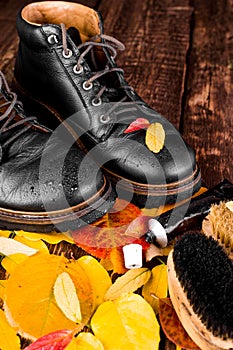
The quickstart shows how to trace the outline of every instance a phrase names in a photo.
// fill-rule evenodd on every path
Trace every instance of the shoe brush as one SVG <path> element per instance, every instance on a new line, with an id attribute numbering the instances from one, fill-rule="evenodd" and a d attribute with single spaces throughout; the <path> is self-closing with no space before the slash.
<path id="1" fill-rule="evenodd" d="M 199 232 L 191 232 L 185 234 L 181 239 L 177 241 L 168 257 L 168 282 L 170 297 L 177 314 L 186 331 L 196 344 L 203 350 L 233 349 L 233 261 L 229 258 L 221 245 L 214 239 Z"/>
<path id="2" fill-rule="evenodd" d="M 203 231 L 207 236 L 211 236 L 217 240 L 224 248 L 229 257 L 233 260 L 233 200 L 228 202 L 220 202 L 219 204 L 215 204 L 211 206 L 210 211 L 206 218 L 204 220 L 202 226 Z"/>

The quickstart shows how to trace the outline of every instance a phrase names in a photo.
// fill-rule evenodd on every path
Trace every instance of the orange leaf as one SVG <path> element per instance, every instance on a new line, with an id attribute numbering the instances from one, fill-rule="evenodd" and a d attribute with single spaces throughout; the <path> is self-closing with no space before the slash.
<path id="1" fill-rule="evenodd" d="M 113 272 L 119 274 L 124 274 L 127 270 L 125 267 L 123 252 L 124 251 L 120 248 L 112 248 L 110 254 L 110 261 L 112 262 L 113 268 Z"/>
<path id="2" fill-rule="evenodd" d="M 138 130 L 147 128 L 150 124 L 148 120 L 144 118 L 138 118 L 130 124 L 127 128 L 128 129 L 125 129 L 124 133 L 128 133 Z"/>
<path id="3" fill-rule="evenodd" d="M 64 350 L 71 341 L 73 336 L 73 331 L 69 330 L 59 330 L 46 335 L 40 338 L 26 348 L 25 350 L 39 350 L 43 349 L 44 350 Z"/>
<path id="4" fill-rule="evenodd" d="M 141 210 L 134 205 L 123 200 L 117 200 L 112 210 L 102 218 L 93 224 L 84 227 L 72 233 L 75 243 L 90 254 L 103 259 L 110 258 L 111 252 L 113 248 L 119 248 L 127 244 L 132 243 L 146 232 L 147 227 L 145 223 L 148 219 L 148 217 L 144 217 L 144 224 L 141 223 L 141 229 L 137 228 L 128 229 L 132 221 L 142 215 Z M 141 221 L 143 221 L 142 217 Z"/>
<path id="5" fill-rule="evenodd" d="M 187 350 L 200 350 L 200 349 L 193 341 L 189 336 L 181 324 L 169 298 L 159 299 L 159 317 L 162 328 L 165 334 L 169 340 L 170 340 L 178 346 Z"/>

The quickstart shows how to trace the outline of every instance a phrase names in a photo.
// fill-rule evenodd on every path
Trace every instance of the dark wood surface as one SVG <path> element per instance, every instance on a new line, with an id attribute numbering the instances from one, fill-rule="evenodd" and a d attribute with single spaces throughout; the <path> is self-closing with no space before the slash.
<path id="1" fill-rule="evenodd" d="M 118 64 L 123 67 L 128 81 L 149 104 L 173 123 L 182 133 L 184 137 L 196 151 L 198 162 L 202 172 L 203 182 L 210 187 L 225 178 L 233 181 L 232 138 L 233 126 L 233 0 L 227 0 L 132 0 L 83 0 L 80 1 L 100 10 L 104 19 L 106 33 L 113 35 L 125 43 L 126 51 L 118 57 Z M 11 81 L 18 40 L 15 25 L 15 20 L 18 10 L 29 1 L 19 0 L 0 0 L 0 25 L 1 29 L 0 44 L 0 68 Z"/>
<path id="2" fill-rule="evenodd" d="M 126 51 L 118 57 L 118 63 L 124 70 L 128 81 L 149 104 L 168 119 L 183 133 L 184 137 L 196 151 L 197 159 L 202 172 L 203 182 L 210 187 L 225 178 L 233 181 L 233 146 L 232 142 L 233 126 L 233 0 L 120 0 L 114 1 L 110 0 L 88 1 L 81 1 L 94 7 L 101 11 L 105 24 L 105 32 L 123 41 L 126 47 Z M 13 69 L 18 40 L 15 25 L 16 14 L 21 7 L 30 1 L 18 0 L 0 0 L 0 67 L 10 81 L 13 75 Z M 166 341 L 165 349 L 174 349 L 173 345 Z"/>

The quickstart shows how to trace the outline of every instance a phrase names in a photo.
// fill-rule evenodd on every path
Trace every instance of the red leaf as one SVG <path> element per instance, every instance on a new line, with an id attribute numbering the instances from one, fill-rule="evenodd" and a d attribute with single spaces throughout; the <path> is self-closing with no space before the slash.
<path id="1" fill-rule="evenodd" d="M 159 317 L 162 328 L 167 338 L 177 345 L 182 348 L 184 348 L 187 350 L 201 350 L 193 341 L 189 336 L 183 327 L 176 313 L 170 300 L 170 298 L 159 299 Z"/>
<path id="2" fill-rule="evenodd" d="M 148 120 L 144 118 L 138 118 L 130 124 L 124 132 L 124 133 L 128 133 L 138 130 L 147 128 L 150 124 Z"/>
<path id="3" fill-rule="evenodd" d="M 73 238 L 77 245 L 93 256 L 105 259 L 110 258 L 111 250 L 114 248 L 120 248 L 127 244 L 134 243 L 146 232 L 148 228 L 147 224 L 149 217 L 143 216 L 141 210 L 134 205 L 123 200 L 118 199 L 111 212 L 107 214 L 102 218 L 93 224 L 92 225 L 88 225 L 72 233 Z M 123 204 L 124 210 L 121 210 Z"/>
<path id="4" fill-rule="evenodd" d="M 28 346 L 25 350 L 42 350 L 40 349 L 47 350 L 64 350 L 71 341 L 73 337 L 73 331 L 69 330 L 58 330 L 60 331 L 53 332 L 42 337 L 38 339 L 33 343 Z"/>

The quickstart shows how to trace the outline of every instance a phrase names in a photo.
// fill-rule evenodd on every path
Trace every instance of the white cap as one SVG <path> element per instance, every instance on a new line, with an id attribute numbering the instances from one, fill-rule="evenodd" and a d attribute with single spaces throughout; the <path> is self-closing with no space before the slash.
<path id="1" fill-rule="evenodd" d="M 133 269 L 142 267 L 142 246 L 139 244 L 128 244 L 123 247 L 124 259 L 125 263 L 125 267 L 128 269 Z"/>
<path id="2" fill-rule="evenodd" d="M 163 248 L 167 246 L 168 241 L 166 232 L 164 228 L 161 224 L 160 222 L 155 219 L 150 219 L 148 223 L 149 230 L 153 232 L 156 238 L 156 241 L 161 248 Z"/>

